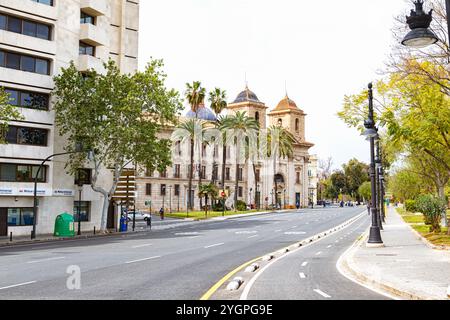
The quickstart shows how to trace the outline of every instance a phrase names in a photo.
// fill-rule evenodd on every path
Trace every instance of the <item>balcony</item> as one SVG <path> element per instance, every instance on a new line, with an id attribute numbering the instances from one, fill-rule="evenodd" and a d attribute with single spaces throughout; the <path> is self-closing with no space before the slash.
<path id="1" fill-rule="evenodd" d="M 82 24 L 80 30 L 80 41 L 81 41 L 93 46 L 104 46 L 108 44 L 108 38 L 106 34 L 106 30 L 101 29 L 94 25 L 90 24 Z"/>
<path id="2" fill-rule="evenodd" d="M 105 0 L 81 0 L 80 7 L 81 11 L 93 16 L 99 16 L 106 15 L 108 8 L 107 1 Z"/>
<path id="3" fill-rule="evenodd" d="M 95 69 L 96 71 L 101 73 L 105 72 L 104 65 L 103 67 L 103 62 L 98 58 L 88 55 L 80 55 L 78 61 L 78 70 L 83 72 L 91 69 Z"/>
<path id="4" fill-rule="evenodd" d="M 57 21 L 58 15 L 58 11 L 56 6 L 51 6 L 45 5 L 32 1 L 28 1 L 6 0 L 2 0 L 2 6 L 9 8 L 32 15 L 49 19 Z"/>

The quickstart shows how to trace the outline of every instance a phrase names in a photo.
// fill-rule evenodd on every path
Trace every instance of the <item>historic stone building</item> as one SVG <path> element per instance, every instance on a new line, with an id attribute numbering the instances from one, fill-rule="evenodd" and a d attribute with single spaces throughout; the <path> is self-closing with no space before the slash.
<path id="1" fill-rule="evenodd" d="M 93 68 L 100 72 L 104 69 L 102 64 L 109 59 L 115 60 L 123 73 L 131 73 L 138 69 L 138 58 L 139 0 L 0 0 L 0 85 L 10 94 L 11 103 L 19 107 L 25 120 L 10 123 L 7 139 L 8 145 L 0 145 L 0 237 L 11 232 L 15 235 L 29 235 L 33 224 L 33 179 L 42 161 L 51 155 L 64 151 L 65 140 L 58 133 L 54 123 L 55 118 L 50 97 L 50 93 L 54 87 L 53 76 L 57 75 L 62 67 L 67 67 L 72 60 L 80 71 Z M 39 177 L 38 189 L 37 234 L 52 233 L 56 216 L 63 212 L 73 213 L 80 204 L 81 211 L 82 230 L 92 230 L 94 226 L 100 228 L 100 216 L 103 197 L 98 193 L 93 192 L 90 186 L 90 169 L 85 169 L 83 177 L 79 179 L 84 185 L 81 191 L 82 202 L 78 204 L 79 194 L 73 177 L 66 174 L 65 166 L 67 159 L 66 155 L 49 159 Z M 101 184 L 105 187 L 112 184 L 112 174 L 106 169 L 101 177 Z M 112 221 L 116 217 L 112 211 Z"/>
<path id="2" fill-rule="evenodd" d="M 287 129 L 295 138 L 293 158 L 281 158 L 276 160 L 263 158 L 255 160 L 256 172 L 255 176 L 252 160 L 248 160 L 239 167 L 239 176 L 238 199 L 248 204 L 264 208 L 277 203 L 282 207 L 308 206 L 308 202 L 310 182 L 308 174 L 309 156 L 308 150 L 314 145 L 305 140 L 305 120 L 306 114 L 290 99 L 286 95 L 272 111 L 268 112 L 269 108 L 257 96 L 247 86 L 227 108 L 224 114 L 230 114 L 240 111 L 257 120 L 262 131 L 271 125 L 280 125 Z M 145 202 L 151 201 L 153 211 L 158 211 L 163 205 L 166 211 L 185 211 L 187 207 L 188 194 L 189 150 L 189 143 L 180 145 L 176 143 L 174 150 L 173 166 L 164 172 L 146 172 L 142 170 L 137 175 L 136 181 L 137 187 L 137 200 L 136 205 L 139 210 L 149 210 Z M 198 196 L 198 179 L 200 173 L 203 183 L 214 182 L 221 190 L 222 172 L 222 148 L 214 145 L 205 145 L 197 149 L 191 197 L 194 197 L 194 208 L 199 210 L 201 201 Z M 234 197 L 236 171 L 234 145 L 227 146 L 225 178 L 225 189 L 230 190 L 227 205 L 232 205 Z M 213 111 L 203 105 L 197 113 L 198 118 L 206 120 L 212 128 L 217 118 Z M 161 137 L 170 138 L 175 128 L 170 126 L 161 133 Z M 195 117 L 195 112 L 189 111 L 181 120 Z M 277 193 L 275 193 L 275 179 L 277 187 Z M 276 162 L 276 170 L 273 169 Z"/>

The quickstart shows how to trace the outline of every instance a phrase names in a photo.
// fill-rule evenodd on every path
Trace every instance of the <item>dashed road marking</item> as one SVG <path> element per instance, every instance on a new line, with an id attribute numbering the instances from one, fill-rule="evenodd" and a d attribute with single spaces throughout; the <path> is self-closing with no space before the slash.
<path id="1" fill-rule="evenodd" d="M 0 290 L 3 290 L 17 287 L 22 286 L 28 285 L 31 284 L 36 283 L 36 281 L 32 281 L 23 283 L 20 284 L 12 285 L 4 287 L 1 287 Z"/>
<path id="2" fill-rule="evenodd" d="M 51 261 L 65 259 L 65 257 L 55 257 L 53 258 L 43 259 L 39 260 L 35 260 L 27 262 L 29 264 L 39 263 L 42 262 Z"/>
<path id="3" fill-rule="evenodd" d="M 125 262 L 125 264 L 130 264 L 140 262 L 156 259 L 161 258 L 161 256 L 153 256 L 155 257 L 150 257 L 136 260 L 132 260 L 132 261 Z"/>
<path id="4" fill-rule="evenodd" d="M 249 236 L 248 239 L 255 238 L 253 237 L 258 237 L 258 235 L 252 235 L 254 236 Z"/>
<path id="5" fill-rule="evenodd" d="M 309 263 L 305 261 L 306 262 L 303 262 L 301 266 L 304 267 Z"/>
<path id="6" fill-rule="evenodd" d="M 300 272 L 299 275 L 301 279 L 305 279 L 306 277 L 306 275 L 302 272 Z"/>
<path id="7" fill-rule="evenodd" d="M 136 248 L 141 248 L 145 247 L 152 246 L 152 244 L 141 244 L 143 245 L 138 245 L 131 247 L 135 249 Z"/>
<path id="8" fill-rule="evenodd" d="M 224 243 L 220 243 L 216 244 L 203 247 L 206 249 L 219 246 L 224 245 Z"/>
<path id="9" fill-rule="evenodd" d="M 331 296 L 322 291 L 318 289 L 314 289 L 315 292 L 326 298 L 331 298 Z"/>
<path id="10" fill-rule="evenodd" d="M 320 251 L 315 254 L 318 255 L 319 255 L 323 252 Z"/>

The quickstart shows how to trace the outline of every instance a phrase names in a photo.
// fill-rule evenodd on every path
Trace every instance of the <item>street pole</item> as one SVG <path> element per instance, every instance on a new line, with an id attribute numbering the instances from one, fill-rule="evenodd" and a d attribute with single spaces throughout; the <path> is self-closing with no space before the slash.
<path id="1" fill-rule="evenodd" d="M 381 236 L 380 230 L 377 219 L 377 210 L 376 205 L 377 197 L 376 193 L 375 164 L 375 144 L 374 140 L 377 133 L 375 127 L 374 117 L 373 110 L 373 86 L 371 82 L 369 85 L 369 119 L 365 122 L 365 126 L 368 130 L 368 135 L 370 139 L 370 157 L 371 161 L 370 165 L 370 169 L 371 187 L 372 197 L 370 209 L 372 216 L 372 225 L 371 225 L 368 243 L 367 245 L 370 247 L 379 247 L 384 246 Z"/>
<path id="2" fill-rule="evenodd" d="M 380 182 L 380 168 L 381 164 L 380 157 L 380 141 L 379 136 L 377 136 L 375 144 L 376 150 L 375 166 L 376 192 L 376 196 L 377 202 L 376 200 L 377 218 L 377 222 L 380 229 L 380 230 L 384 230 L 383 229 L 381 218 L 381 212 L 380 197 L 381 193 Z"/>
<path id="3" fill-rule="evenodd" d="M 172 204 L 171 200 L 172 202 L 171 195 L 172 185 L 170 185 L 169 188 L 169 197 L 170 201 L 169 199 L 170 205 L 170 213 L 172 213 Z"/>
<path id="4" fill-rule="evenodd" d="M 82 191 L 83 185 L 80 178 L 78 179 L 81 181 L 78 181 L 79 193 L 78 213 L 78 233 L 77 233 L 80 237 L 81 233 L 81 209 Z"/>

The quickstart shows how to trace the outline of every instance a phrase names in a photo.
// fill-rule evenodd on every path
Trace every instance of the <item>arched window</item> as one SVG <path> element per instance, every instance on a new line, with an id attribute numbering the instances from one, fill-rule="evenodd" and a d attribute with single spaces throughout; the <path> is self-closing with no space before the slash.
<path id="1" fill-rule="evenodd" d="M 296 119 L 295 122 L 295 131 L 299 131 L 299 119 Z"/>
<path id="2" fill-rule="evenodd" d="M 255 119 L 259 124 L 260 115 L 259 117 L 259 112 L 256 112 L 255 115 Z"/>
<path id="3" fill-rule="evenodd" d="M 280 119 L 278 119 L 278 125 L 281 126 L 283 125 L 283 121 L 280 117 Z"/>

